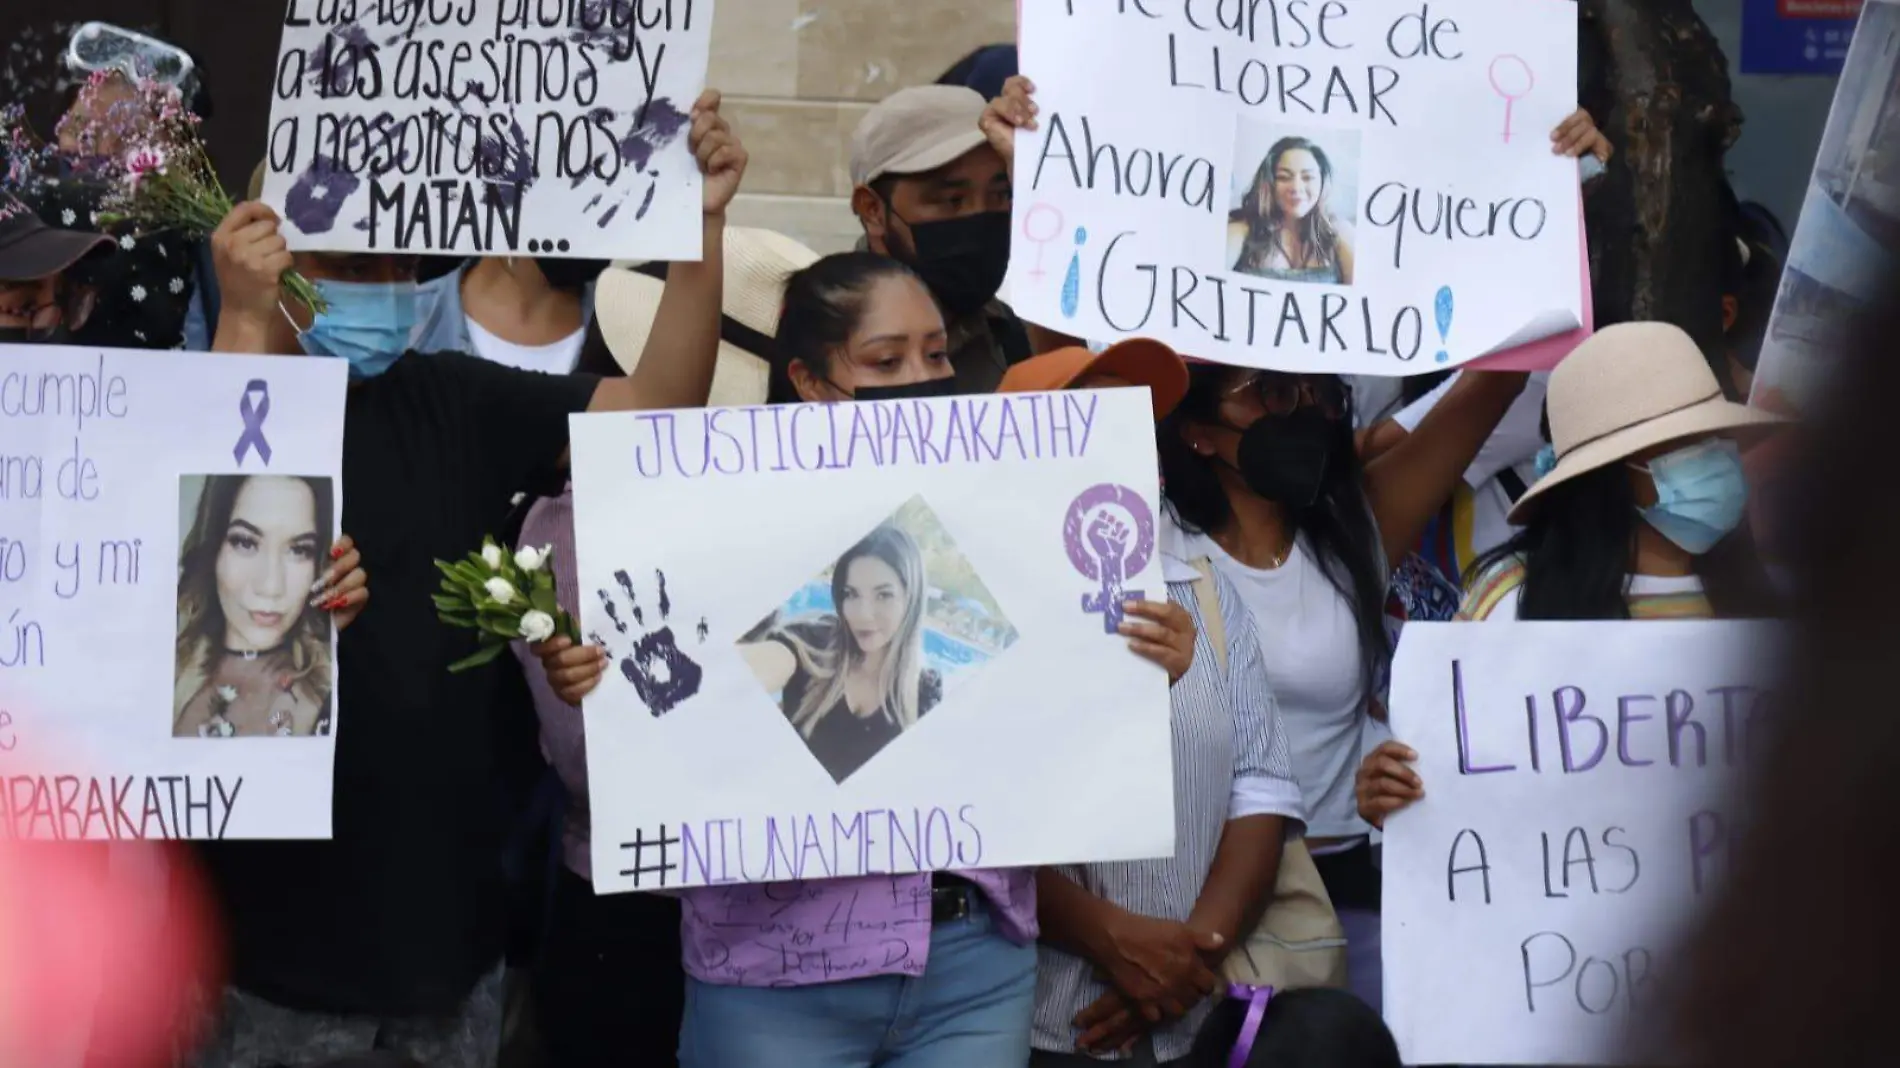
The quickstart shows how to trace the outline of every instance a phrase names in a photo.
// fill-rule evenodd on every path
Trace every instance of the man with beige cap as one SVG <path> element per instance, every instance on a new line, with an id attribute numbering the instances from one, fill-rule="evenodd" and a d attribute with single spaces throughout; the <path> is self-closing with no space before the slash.
<path id="1" fill-rule="evenodd" d="M 1032 344 L 1032 329 L 996 298 L 1007 270 L 1011 235 L 1011 181 L 1009 167 L 978 125 L 987 103 L 975 90 L 953 85 L 927 85 L 899 90 L 874 107 L 854 131 L 851 153 L 852 207 L 866 232 L 861 247 L 899 260 L 920 274 L 944 314 L 958 390 L 967 393 L 993 392 L 1008 367 L 1047 346 Z"/>

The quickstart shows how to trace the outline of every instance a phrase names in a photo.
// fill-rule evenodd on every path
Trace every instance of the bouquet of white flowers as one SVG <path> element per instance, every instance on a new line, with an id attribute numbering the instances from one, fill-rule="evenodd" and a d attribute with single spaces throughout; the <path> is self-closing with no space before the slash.
<path id="1" fill-rule="evenodd" d="M 433 597 L 440 620 L 451 625 L 479 631 L 481 649 L 450 666 L 450 672 L 460 672 L 492 662 L 515 638 L 539 643 L 560 634 L 579 644 L 578 622 L 558 606 L 554 585 L 551 547 L 523 547 L 512 551 L 486 538 L 481 549 L 454 563 L 434 561 L 444 576 L 440 592 Z"/>

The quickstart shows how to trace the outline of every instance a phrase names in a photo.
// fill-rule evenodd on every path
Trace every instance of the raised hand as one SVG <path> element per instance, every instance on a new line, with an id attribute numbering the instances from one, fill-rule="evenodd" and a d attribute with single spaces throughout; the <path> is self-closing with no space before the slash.
<path id="1" fill-rule="evenodd" d="M 703 175 L 703 211 L 708 216 L 722 215 L 738 192 L 748 161 L 747 152 L 727 122 L 720 114 L 721 94 L 709 88 L 697 100 L 691 112 L 692 126 L 689 143 Z"/>
<path id="2" fill-rule="evenodd" d="M 1005 81 L 1001 95 L 991 101 L 979 121 L 979 128 L 1007 164 L 1013 164 L 1015 131 L 1019 128 L 1035 130 L 1037 126 L 1035 116 L 1038 110 L 1032 99 L 1035 88 L 1031 80 L 1016 74 Z"/>

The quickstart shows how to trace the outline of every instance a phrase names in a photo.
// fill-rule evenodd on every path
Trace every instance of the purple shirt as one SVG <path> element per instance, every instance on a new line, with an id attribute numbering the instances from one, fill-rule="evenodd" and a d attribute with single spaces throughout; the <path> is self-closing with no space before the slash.
<path id="1" fill-rule="evenodd" d="M 920 977 L 928 966 L 931 874 L 917 874 L 698 888 L 677 892 L 682 901 L 683 968 L 697 980 L 717 985 L 798 986 L 893 974 Z M 513 649 L 524 666 L 540 722 L 542 751 L 568 790 L 570 804 L 563 839 L 563 855 L 570 870 L 591 880 L 590 841 L 582 713 L 553 694 L 538 660 L 518 641 Z M 560 496 L 535 502 L 525 520 L 520 544 L 553 547 L 557 601 L 569 614 L 579 613 L 571 488 Z M 1032 869 L 997 869 L 956 873 L 986 894 L 1000 932 L 1017 944 L 1030 944 L 1038 934 Z"/>

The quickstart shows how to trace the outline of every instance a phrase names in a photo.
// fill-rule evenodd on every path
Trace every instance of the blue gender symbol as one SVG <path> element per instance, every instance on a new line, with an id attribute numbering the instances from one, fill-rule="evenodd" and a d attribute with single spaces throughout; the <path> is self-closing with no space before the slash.
<path id="1" fill-rule="evenodd" d="M 1076 227 L 1074 238 L 1076 250 L 1072 255 L 1062 288 L 1060 304 L 1062 314 L 1067 318 L 1074 318 L 1078 311 L 1081 285 L 1079 249 L 1087 241 L 1087 231 L 1085 227 Z"/>
<path id="2" fill-rule="evenodd" d="M 1446 343 L 1453 318 L 1454 308 L 1453 290 L 1447 286 L 1439 289 L 1436 295 L 1435 306 L 1436 325 L 1441 339 L 1441 345 Z M 1435 355 L 1435 360 L 1439 363 L 1449 362 L 1449 353 L 1441 348 Z"/>

